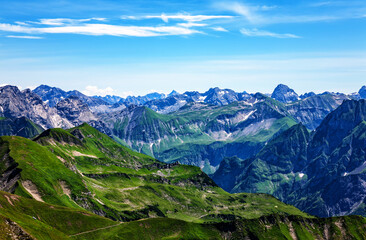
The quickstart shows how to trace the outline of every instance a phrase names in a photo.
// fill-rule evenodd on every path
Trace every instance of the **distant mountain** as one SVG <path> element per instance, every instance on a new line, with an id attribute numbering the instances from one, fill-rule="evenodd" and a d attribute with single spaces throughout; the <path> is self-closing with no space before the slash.
<path id="1" fill-rule="evenodd" d="M 366 99 L 366 86 L 362 86 L 362 87 L 358 92 L 358 93 L 362 99 Z"/>
<path id="2" fill-rule="evenodd" d="M 212 167 L 216 167 L 225 156 L 239 156 L 244 158 L 249 157 L 257 153 L 271 137 L 279 131 L 285 130 L 297 122 L 288 114 L 284 105 L 261 94 L 257 94 L 246 101 L 236 102 L 222 106 L 216 106 L 201 102 L 192 102 L 183 107 L 179 111 L 166 115 L 157 113 L 148 108 L 141 106 L 131 106 L 121 111 L 105 114 L 99 114 L 100 121 L 106 123 L 106 127 L 112 130 L 115 139 L 137 151 L 150 155 L 167 162 L 178 161 L 182 163 L 200 166 L 209 172 Z M 184 93 L 194 99 L 197 93 Z M 178 96 L 173 96 L 165 99 L 166 101 Z"/>
<path id="3" fill-rule="evenodd" d="M 162 93 L 158 93 L 154 92 L 155 93 L 150 93 L 144 96 L 136 96 L 138 97 L 133 96 L 129 96 L 125 99 L 123 99 L 119 102 L 130 105 L 132 104 L 135 105 L 143 105 L 147 102 L 153 100 L 159 99 L 163 99 L 166 98 L 166 95 Z"/>
<path id="4" fill-rule="evenodd" d="M 45 129 L 49 128 L 56 127 L 68 128 L 74 126 L 68 120 L 62 117 L 57 113 L 56 109 L 50 107 L 45 103 L 42 100 L 37 94 L 28 89 L 21 91 L 16 87 L 7 85 L 9 86 L 0 87 L 0 116 L 8 118 L 14 118 L 25 117 L 29 119 L 33 122 L 39 125 Z"/>
<path id="5" fill-rule="evenodd" d="M 73 95 L 71 96 L 66 98 L 57 103 L 56 107 L 58 114 L 64 118 L 68 119 L 74 126 L 80 125 L 85 122 L 88 122 L 97 120 L 97 119 L 91 111 L 87 104 L 83 102 L 77 97 Z"/>
<path id="6" fill-rule="evenodd" d="M 328 114 L 334 110 L 340 105 L 341 105 L 344 100 L 348 100 L 352 99 L 348 96 L 343 94 L 337 94 L 325 93 L 327 94 L 312 95 L 301 100 L 286 104 L 286 108 L 290 115 L 294 117 L 299 123 L 303 123 L 308 129 L 313 130 L 317 127 Z"/>
<path id="7" fill-rule="evenodd" d="M 303 99 L 317 95 L 313 92 L 310 92 L 300 95 L 300 99 Z"/>
<path id="8" fill-rule="evenodd" d="M 172 93 L 171 91 L 168 95 L 168 97 L 176 95 L 180 95 L 179 94 L 177 91 L 173 90 L 172 89 Z"/>
<path id="9" fill-rule="evenodd" d="M 112 105 L 117 103 L 124 100 L 123 99 L 123 98 L 118 96 L 112 95 L 107 95 L 103 97 L 101 96 L 94 96 L 92 97 L 100 99 Z"/>
<path id="10" fill-rule="evenodd" d="M 296 101 L 300 98 L 299 97 L 295 91 L 287 86 L 283 84 L 279 84 L 274 90 L 271 96 L 273 98 L 279 101 L 284 103 L 288 103 Z"/>
<path id="11" fill-rule="evenodd" d="M 44 102 L 46 102 L 49 106 L 53 107 L 57 105 L 57 103 L 66 98 L 71 96 L 75 96 L 85 103 L 90 107 L 94 107 L 102 105 L 108 105 L 110 104 L 103 99 L 95 97 L 90 97 L 76 90 L 70 91 L 64 91 L 61 89 L 55 87 L 51 87 L 46 85 L 40 85 L 40 86 L 34 89 L 33 92 L 40 96 Z"/>
<path id="12" fill-rule="evenodd" d="M 296 125 L 280 134 L 272 140 L 254 157 L 243 160 L 234 158 L 224 160 L 213 176 L 214 181 L 224 187 L 228 192 L 258 192 L 269 193 L 288 203 L 292 204 L 309 213 L 320 216 L 330 216 L 354 214 L 366 215 L 366 188 L 364 184 L 366 177 L 366 100 L 348 100 L 327 116 L 312 134 L 302 124 Z"/>
<path id="13" fill-rule="evenodd" d="M 159 113 L 167 114 L 176 111 L 180 108 L 184 106 L 185 104 L 194 102 L 199 103 L 205 103 L 218 106 L 223 106 L 235 102 L 250 99 L 251 95 L 245 92 L 241 93 L 236 93 L 235 91 L 228 89 L 221 89 L 216 87 L 210 89 L 204 93 L 200 93 L 196 91 L 188 92 L 181 94 L 169 94 L 168 98 L 161 99 L 157 99 L 149 101 L 142 105 L 144 105 Z"/>

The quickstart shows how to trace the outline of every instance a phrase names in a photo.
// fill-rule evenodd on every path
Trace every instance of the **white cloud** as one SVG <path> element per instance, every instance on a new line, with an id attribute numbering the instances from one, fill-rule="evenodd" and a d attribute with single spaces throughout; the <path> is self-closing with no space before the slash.
<path id="1" fill-rule="evenodd" d="M 88 96 L 96 96 L 94 95 L 100 96 L 113 95 L 114 93 L 114 89 L 110 87 L 108 87 L 104 89 L 99 88 L 96 86 L 88 86 L 81 92 L 84 94 Z"/>
<path id="2" fill-rule="evenodd" d="M 55 34 L 71 34 L 94 35 L 99 36 L 103 35 L 118 36 L 124 36 L 147 37 L 159 36 L 178 35 L 188 35 L 197 33 L 201 33 L 199 31 L 185 27 L 175 26 L 158 26 L 154 27 L 146 26 L 123 26 L 119 25 L 99 24 L 84 24 L 75 26 L 71 25 L 55 27 L 31 27 L 18 25 L 14 25 L 5 23 L 0 23 L 0 31 L 23 33 L 34 34 L 50 33 Z"/>
<path id="3" fill-rule="evenodd" d="M 38 86 L 28 86 L 24 89 L 28 89 L 33 90 Z"/>
<path id="4" fill-rule="evenodd" d="M 287 34 L 289 33 L 284 34 L 276 33 L 263 30 L 254 29 L 250 29 L 242 28 L 240 31 L 243 35 L 251 37 L 266 37 L 283 38 L 300 38 L 299 36 L 292 34 Z"/>
<path id="5" fill-rule="evenodd" d="M 44 25 L 57 26 L 72 25 L 79 24 L 85 22 L 89 22 L 93 20 L 98 21 L 106 21 L 106 18 L 95 18 L 79 19 L 61 18 L 57 18 L 53 19 L 40 19 L 39 22 L 31 22 L 34 23 Z"/>
<path id="6" fill-rule="evenodd" d="M 29 24 L 29 23 L 18 21 L 14 22 L 19 25 L 24 25 L 28 26 Z"/>
<path id="7" fill-rule="evenodd" d="M 221 2 L 216 4 L 216 7 L 222 10 L 226 10 L 231 11 L 238 14 L 243 16 L 250 22 L 256 22 L 258 21 L 260 17 L 256 14 L 256 11 L 257 7 L 252 7 L 248 5 L 245 5 L 241 3 L 237 2 Z"/>
<path id="8" fill-rule="evenodd" d="M 5 37 L 9 38 L 13 38 L 28 39 L 43 39 L 43 37 L 35 36 L 25 36 L 13 35 L 9 35 Z"/>
<path id="9" fill-rule="evenodd" d="M 228 32 L 228 30 L 222 27 L 212 27 L 211 29 L 215 31 L 224 32 Z"/>
<path id="10" fill-rule="evenodd" d="M 353 19 L 363 17 L 360 13 L 359 9 L 355 9 L 348 11 L 343 11 L 343 14 L 329 12 L 328 14 L 310 15 L 292 15 L 277 13 L 268 13 L 269 11 L 277 8 L 277 6 L 268 6 L 264 5 L 260 6 L 244 4 L 239 2 L 220 2 L 213 5 L 218 9 L 226 11 L 230 11 L 242 16 L 250 23 L 255 25 L 287 23 L 298 23 L 313 22 L 332 21 L 344 19 Z M 335 2 L 320 2 L 310 5 L 311 7 L 318 6 L 323 6 L 331 4 L 335 4 Z"/>
<path id="11" fill-rule="evenodd" d="M 141 17 L 136 17 L 133 19 L 155 19 L 153 18 L 162 19 L 165 23 L 169 22 L 169 20 L 181 20 L 189 22 L 199 22 L 207 20 L 222 19 L 229 19 L 233 18 L 233 16 L 221 15 L 195 15 L 183 14 L 167 15 L 163 13 L 164 14 L 158 15 L 153 15 Z"/>
<path id="12" fill-rule="evenodd" d="M 118 94 L 115 95 L 122 97 L 123 98 L 127 98 L 129 96 L 135 96 L 134 92 L 130 91 L 126 91 L 122 92 Z"/>

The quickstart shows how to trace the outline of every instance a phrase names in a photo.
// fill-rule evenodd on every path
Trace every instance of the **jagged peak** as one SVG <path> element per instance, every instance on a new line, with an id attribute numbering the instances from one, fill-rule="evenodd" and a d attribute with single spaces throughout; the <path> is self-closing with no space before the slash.
<path id="1" fill-rule="evenodd" d="M 288 85 L 280 84 L 274 89 L 274 90 L 271 96 L 273 98 L 277 100 L 282 102 L 287 103 L 295 101 L 299 99 L 299 97 L 295 91 L 287 86 Z"/>
<path id="2" fill-rule="evenodd" d="M 359 94 L 361 98 L 366 98 L 366 86 L 362 86 L 358 92 L 358 94 Z"/>
<path id="3" fill-rule="evenodd" d="M 180 93 L 174 90 L 172 90 L 168 95 L 168 97 L 176 95 L 180 95 L 178 94 Z"/>

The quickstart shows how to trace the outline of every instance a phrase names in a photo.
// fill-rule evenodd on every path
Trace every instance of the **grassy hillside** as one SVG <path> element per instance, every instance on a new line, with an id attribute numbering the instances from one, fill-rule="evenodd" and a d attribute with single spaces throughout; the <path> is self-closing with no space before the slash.
<path id="1" fill-rule="evenodd" d="M 0 137 L 1 173 L 0 186 L 18 195 L 0 192 L 0 225 L 5 229 L 0 235 L 6 240 L 11 232 L 30 238 L 43 239 L 200 239 L 237 239 L 248 237 L 256 239 L 267 239 L 271 236 L 275 239 L 285 239 L 294 234 L 300 239 L 321 239 L 327 236 L 341 236 L 347 234 L 362 239 L 365 226 L 365 218 L 355 217 L 332 219 L 316 219 L 266 194 L 230 194 L 221 189 L 197 167 L 177 164 L 166 164 L 147 156 L 132 151 L 118 144 L 108 137 L 85 124 L 69 130 L 55 129 L 47 130 L 33 140 L 17 137 Z"/>
<path id="2" fill-rule="evenodd" d="M 353 216 L 321 219 L 296 216 L 271 215 L 249 220 L 245 219 L 218 223 L 194 223 L 175 219 L 163 218 L 155 218 L 123 223 L 114 221 L 91 213 L 87 211 L 52 205 L 0 191 L 0 239 L 52 239 L 132 239 L 140 240 L 149 239 L 274 239 L 364 239 L 366 235 L 366 221 L 363 217 Z"/>
<path id="3" fill-rule="evenodd" d="M 296 214 L 305 216 L 305 214 L 290 206 L 282 203 L 268 195 L 244 194 L 229 194 L 220 188 L 205 174 L 198 167 L 176 164 L 165 164 L 140 153 L 136 153 L 118 144 L 108 137 L 88 125 L 84 125 L 65 131 L 61 129 L 48 130 L 34 140 L 42 144 L 39 148 L 47 148 L 60 165 L 68 166 L 68 170 L 78 177 L 82 182 L 70 182 L 57 177 L 52 182 L 66 182 L 71 194 L 72 201 L 77 201 L 81 198 L 87 202 L 87 208 L 97 211 L 102 210 L 105 216 L 124 221 L 150 217 L 167 217 L 198 222 L 229 220 L 237 218 L 254 218 L 264 215 L 276 213 Z M 84 192 L 75 190 L 81 187 L 86 187 L 89 192 L 87 197 L 82 198 Z M 43 188 L 42 185 L 38 186 L 36 182 L 40 192 Z"/>

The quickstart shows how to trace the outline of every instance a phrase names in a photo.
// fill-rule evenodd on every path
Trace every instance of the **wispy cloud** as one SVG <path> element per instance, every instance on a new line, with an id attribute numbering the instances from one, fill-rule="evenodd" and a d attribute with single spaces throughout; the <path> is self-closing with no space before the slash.
<path id="1" fill-rule="evenodd" d="M 43 39 L 43 37 L 37 36 L 33 36 L 21 35 L 23 36 L 17 35 L 9 35 L 5 37 L 9 38 L 13 38 L 26 39 Z"/>
<path id="2" fill-rule="evenodd" d="M 57 26 L 72 25 L 76 25 L 85 22 L 89 22 L 94 20 L 97 21 L 106 21 L 106 18 L 95 18 L 79 19 L 61 18 L 57 18 L 53 19 L 41 19 L 37 22 L 29 22 L 43 25 Z"/>
<path id="3" fill-rule="evenodd" d="M 340 12 L 329 12 L 326 14 L 312 14 L 308 15 L 304 14 L 295 14 L 300 12 L 295 9 L 293 10 L 294 14 L 290 16 L 287 12 L 273 11 L 269 11 L 272 10 L 277 9 L 277 6 L 265 6 L 267 5 L 259 6 L 255 5 L 245 4 L 241 2 L 220 2 L 215 4 L 214 3 L 215 8 L 222 11 L 230 11 L 243 17 L 249 23 L 253 25 L 267 25 L 271 24 L 294 23 L 319 22 L 326 21 L 332 21 L 344 19 L 361 18 L 363 14 L 361 12 L 359 6 L 358 8 L 354 6 L 347 8 L 347 5 L 343 5 L 344 9 Z M 323 1 L 305 6 L 302 8 L 311 7 L 317 7 L 339 4 L 341 3 L 327 1 Z"/>
<path id="4" fill-rule="evenodd" d="M 250 29 L 242 28 L 240 31 L 243 35 L 251 37 L 266 37 L 283 38 L 300 38 L 299 36 L 292 34 L 287 33 L 285 34 L 271 32 L 254 28 L 255 29 Z"/>
<path id="5" fill-rule="evenodd" d="M 222 10 L 231 11 L 235 13 L 245 17 L 249 22 L 255 22 L 259 21 L 260 16 L 256 13 L 257 7 L 254 7 L 237 2 L 220 2 L 215 4 L 216 7 Z"/>
<path id="6" fill-rule="evenodd" d="M 0 23 L 0 31 L 23 33 L 32 34 L 72 34 L 91 35 L 100 36 L 104 35 L 117 36 L 124 36 L 147 37 L 161 36 L 178 35 L 188 35 L 196 33 L 200 33 L 201 32 L 190 28 L 178 26 L 158 26 L 154 27 L 146 26 L 127 26 L 104 24 L 84 24 L 73 26 L 75 25 L 69 25 L 57 27 L 33 27 L 18 25 L 8 24 L 4 23 Z"/>
<path id="7" fill-rule="evenodd" d="M 211 29 L 215 31 L 222 32 L 228 32 L 228 30 L 222 27 L 212 27 Z"/>
<path id="8" fill-rule="evenodd" d="M 232 16 L 220 15 L 194 15 L 184 14 L 168 15 L 162 14 L 160 15 L 155 15 L 139 17 L 129 16 L 123 18 L 126 19 L 137 19 L 135 20 L 159 18 L 163 20 L 165 24 L 154 25 L 151 23 L 147 23 L 147 26 L 137 25 L 123 25 L 115 23 L 100 23 L 109 21 L 108 19 L 102 18 L 96 18 L 74 19 L 66 18 L 40 19 L 36 21 L 15 22 L 15 24 L 5 23 L 0 23 L 0 31 L 27 34 L 69 34 L 92 35 L 98 36 L 107 35 L 125 37 L 123 36 L 146 37 L 178 35 L 190 35 L 204 32 L 201 30 L 194 29 L 198 27 L 208 27 L 205 29 L 212 29 L 207 26 L 211 25 L 207 20 L 222 19 L 229 19 L 234 17 Z M 28 36 L 20 36 L 17 38 L 29 38 L 38 39 L 42 37 Z M 174 23 L 169 23 L 170 20 L 174 20 Z M 18 36 L 11 35 L 9 37 L 16 37 Z"/>
<path id="9" fill-rule="evenodd" d="M 140 19 L 154 19 L 155 18 L 160 19 L 167 23 L 168 22 L 171 20 L 180 20 L 190 22 L 199 22 L 208 20 L 219 19 L 229 19 L 233 18 L 233 16 L 221 15 L 194 15 L 184 14 L 180 14 L 170 15 L 162 14 L 160 15 L 153 15 L 140 17 Z M 135 17 L 135 19 L 139 19 L 138 17 Z"/>

